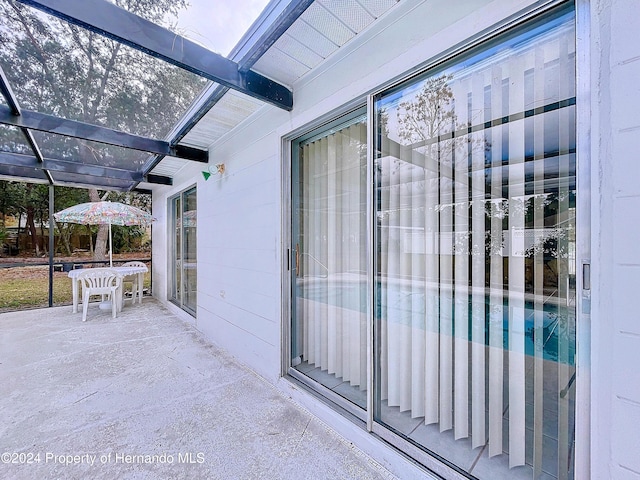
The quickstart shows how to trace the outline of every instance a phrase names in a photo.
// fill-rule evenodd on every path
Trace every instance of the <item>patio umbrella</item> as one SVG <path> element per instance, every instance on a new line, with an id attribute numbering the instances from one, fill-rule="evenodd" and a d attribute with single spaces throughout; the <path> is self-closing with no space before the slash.
<path id="1" fill-rule="evenodd" d="M 76 223 L 90 225 L 98 225 L 105 224 L 109 225 L 109 252 L 110 266 L 113 266 L 112 261 L 112 240 L 111 225 L 129 226 L 138 225 L 145 226 L 150 224 L 153 220 L 152 216 L 148 213 L 138 208 L 117 202 L 103 201 L 99 202 L 88 202 L 70 207 L 54 214 L 55 221 L 66 223 Z"/>

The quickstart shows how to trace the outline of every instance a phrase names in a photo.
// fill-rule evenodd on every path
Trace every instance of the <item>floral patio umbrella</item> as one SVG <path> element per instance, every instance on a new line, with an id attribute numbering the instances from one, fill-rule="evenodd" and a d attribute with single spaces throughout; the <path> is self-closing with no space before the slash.
<path id="1" fill-rule="evenodd" d="M 90 202 L 76 205 L 63 210 L 54 214 L 55 221 L 66 223 L 76 223 L 90 225 L 96 225 L 105 224 L 109 225 L 109 252 L 110 266 L 113 266 L 112 261 L 112 240 L 111 225 L 130 226 L 136 225 L 147 226 L 153 221 L 152 215 L 138 208 L 117 202 L 102 201 L 100 202 Z"/>

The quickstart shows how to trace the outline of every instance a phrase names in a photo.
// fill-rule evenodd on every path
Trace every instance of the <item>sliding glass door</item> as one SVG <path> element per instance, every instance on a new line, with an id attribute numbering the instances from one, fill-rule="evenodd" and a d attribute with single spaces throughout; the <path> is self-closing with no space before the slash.
<path id="1" fill-rule="evenodd" d="M 197 260 L 196 256 L 197 250 L 196 238 L 197 216 L 196 188 L 194 187 L 177 195 L 170 200 L 171 223 L 171 260 L 170 297 L 172 301 L 195 316 L 197 303 Z"/>
<path id="2" fill-rule="evenodd" d="M 293 246 L 294 267 L 292 271 L 293 299 L 292 343 L 291 347 L 293 367 L 335 394 L 362 408 L 366 407 L 366 275 L 367 271 L 366 250 L 366 125 L 364 113 L 358 112 L 298 140 L 294 145 L 293 218 Z"/>
<path id="3" fill-rule="evenodd" d="M 375 101 L 377 138 L 375 164 L 377 217 L 376 301 L 375 342 L 377 379 L 375 419 L 462 469 L 478 477 L 491 478 L 497 470 L 508 468 L 510 478 L 570 477 L 573 463 L 575 352 L 575 62 L 573 14 L 569 13 L 510 37 L 463 60 L 379 95 Z"/>
<path id="4" fill-rule="evenodd" d="M 366 121 L 356 114 L 294 141 L 293 164 L 291 367 L 324 394 L 355 404 L 387 440 L 426 452 L 464 475 L 480 478 L 574 478 L 576 346 L 576 237 L 575 38 L 573 9 L 565 8 L 491 41 L 434 69 L 373 96 L 373 159 L 366 163 Z M 372 170 L 373 185 L 367 185 L 367 167 Z M 368 215 L 375 231 L 367 233 Z M 373 329 L 371 345 L 367 336 L 368 326 Z M 367 378 L 369 359 L 374 369 Z"/>

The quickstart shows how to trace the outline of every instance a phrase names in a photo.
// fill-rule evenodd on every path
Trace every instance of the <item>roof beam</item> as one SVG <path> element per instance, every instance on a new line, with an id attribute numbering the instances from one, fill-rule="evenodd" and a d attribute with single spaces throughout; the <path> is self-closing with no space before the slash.
<path id="1" fill-rule="evenodd" d="M 16 98 L 12 90 L 9 82 L 1 66 L 0 67 L 0 91 L 6 100 L 11 110 L 14 115 L 20 115 L 21 111 L 20 107 Z"/>
<path id="2" fill-rule="evenodd" d="M 142 181 L 143 177 L 141 173 L 133 171 L 98 165 L 92 165 L 74 161 L 46 158 L 41 162 L 34 156 L 7 152 L 0 152 L 0 165 L 22 167 L 28 167 L 49 170 L 55 172 L 73 173 L 97 177 L 112 177 L 120 180 L 137 181 Z"/>
<path id="3" fill-rule="evenodd" d="M 12 90 L 9 81 L 0 65 L 0 91 L 5 98 L 12 112 L 16 116 L 21 116 L 21 109 L 18 101 Z M 31 131 L 22 126 L 21 130 L 35 156 L 39 162 L 43 162 L 43 156 L 39 147 Z M 45 170 L 45 174 L 48 179 L 50 184 L 53 184 L 53 179 L 49 173 Z"/>
<path id="4" fill-rule="evenodd" d="M 5 98 L 13 115 L 17 117 L 21 115 L 22 111 L 19 105 L 19 103 L 12 90 L 9 81 L 0 65 L 0 90 Z M 35 139 L 30 131 L 25 127 L 21 127 L 22 132 L 38 160 L 42 161 L 43 157 Z"/>
<path id="5" fill-rule="evenodd" d="M 86 175 L 71 173 L 60 173 L 56 175 L 55 182 L 56 185 L 66 185 L 78 188 L 96 188 L 104 190 L 110 190 L 129 191 L 136 186 L 137 182 L 112 178 L 113 177 L 91 177 Z"/>
<path id="6" fill-rule="evenodd" d="M 173 181 L 172 177 L 163 176 L 154 174 L 147 174 L 146 176 L 146 180 L 144 180 L 148 183 L 166 185 L 173 185 Z"/>
<path id="7" fill-rule="evenodd" d="M 263 13 L 252 27 L 241 39 L 229 56 L 237 63 L 241 71 L 248 71 L 271 46 L 279 39 L 313 2 L 313 0 L 282 0 L 277 3 L 271 3 L 266 7 L 271 9 Z M 221 85 L 216 85 L 209 89 L 208 96 L 189 119 L 173 136 L 173 142 L 176 143 L 183 139 L 186 135 L 227 92 L 228 88 Z"/>
<path id="8" fill-rule="evenodd" d="M 137 181 L 141 181 L 142 175 L 137 172 L 98 165 L 94 165 L 76 162 L 44 158 L 43 167 L 53 172 L 58 172 L 79 174 L 87 176 L 98 177 L 108 177 L 121 180 Z"/>
<path id="9" fill-rule="evenodd" d="M 25 169 L 40 169 L 52 172 L 58 172 L 76 174 L 92 177 L 110 178 L 120 180 L 139 182 L 144 181 L 148 183 L 156 183 L 166 185 L 171 185 L 172 178 L 158 175 L 148 175 L 146 178 L 140 171 L 129 170 L 99 165 L 88 164 L 81 162 L 50 158 L 45 158 L 41 161 L 34 156 L 7 152 L 0 152 L 0 165 L 7 167 L 13 167 Z"/>
<path id="10" fill-rule="evenodd" d="M 284 86 L 252 71 L 243 72 L 236 63 L 164 28 L 103 0 L 17 0 L 74 24 L 106 36 L 124 44 L 196 74 L 286 110 L 290 111 L 293 107 L 293 96 L 291 91 Z"/>
<path id="11" fill-rule="evenodd" d="M 171 145 L 167 142 L 131 134 L 99 126 L 62 118 L 28 110 L 22 110 L 20 115 L 15 115 L 9 107 L 0 105 L 0 123 L 8 125 L 93 141 L 136 150 L 206 163 L 208 159 L 208 151 L 189 147 Z"/>
<path id="12" fill-rule="evenodd" d="M 8 178 L 12 180 L 33 181 L 38 181 L 38 183 L 50 183 L 44 172 L 41 168 L 36 168 L 27 166 L 15 165 L 7 165 L 0 163 L 0 178 Z"/>

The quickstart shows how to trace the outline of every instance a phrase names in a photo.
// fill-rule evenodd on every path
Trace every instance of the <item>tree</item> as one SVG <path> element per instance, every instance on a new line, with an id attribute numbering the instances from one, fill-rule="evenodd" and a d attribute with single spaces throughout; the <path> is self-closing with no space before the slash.
<path id="1" fill-rule="evenodd" d="M 138 226 L 117 226 L 112 226 L 113 242 L 113 246 L 114 252 L 132 251 L 140 244 L 140 240 L 144 237 L 146 231 L 146 227 Z M 148 212 L 151 212 L 151 195 L 147 194 L 140 194 L 132 192 L 111 192 L 110 197 L 110 201 L 115 201 L 134 206 Z"/>
<path id="2" fill-rule="evenodd" d="M 398 133 L 400 138 L 411 144 L 421 141 L 432 141 L 442 134 L 456 128 L 457 117 L 451 105 L 454 100 L 453 92 L 448 82 L 452 79 L 452 75 L 441 75 L 426 80 L 423 86 L 413 99 L 400 102 L 397 110 L 398 126 Z"/>
<path id="3" fill-rule="evenodd" d="M 3 52 L 0 62 L 21 104 L 25 108 L 155 138 L 164 138 L 204 86 L 205 80 L 105 37 L 49 16 L 22 4 L 10 0 L 0 3 L 0 43 Z M 148 159 L 147 154 L 85 141 L 34 132 L 40 146 L 46 157 L 66 159 L 81 159 L 85 162 L 107 166 L 140 165 Z M 115 0 L 115 4 L 150 21 L 169 27 L 179 11 L 187 6 L 186 0 Z M 106 228 L 100 228 L 96 241 L 95 258 L 104 260 L 108 233 Z M 15 139 L 15 131 L 4 132 L 3 143 L 11 145 L 11 151 L 29 152 L 24 142 Z M 89 199 L 94 202 L 111 194 L 89 190 Z"/>
<path id="4" fill-rule="evenodd" d="M 19 227 L 24 217 L 26 224 L 26 228 L 31 240 L 31 247 L 35 255 L 40 255 L 40 248 L 36 224 L 41 224 L 44 219 L 48 218 L 48 191 L 46 185 L 34 184 L 27 184 L 19 182 L 14 182 L 0 181 L 0 208 L 2 215 L 2 220 L 3 226 L 7 216 L 12 216 L 17 217 Z M 16 244 L 16 249 L 20 246 Z"/>
<path id="5" fill-rule="evenodd" d="M 84 189 L 56 186 L 54 194 L 54 211 L 59 211 L 77 204 L 84 203 L 89 201 L 88 190 Z M 91 239 L 91 231 L 85 226 L 69 223 L 63 223 L 53 222 L 58 233 L 59 240 L 56 252 L 60 252 L 64 247 L 64 254 L 69 255 L 73 254 L 70 242 L 71 235 L 83 230 L 89 230 L 89 234 Z"/>

